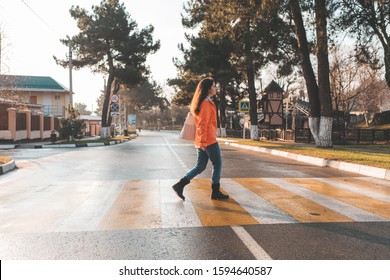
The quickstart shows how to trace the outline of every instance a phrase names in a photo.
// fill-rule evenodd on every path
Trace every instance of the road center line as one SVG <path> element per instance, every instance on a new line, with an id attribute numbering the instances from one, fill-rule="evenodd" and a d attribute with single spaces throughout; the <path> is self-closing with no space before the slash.
<path id="1" fill-rule="evenodd" d="M 166 137 L 162 137 L 164 138 L 164 140 L 171 151 L 175 156 L 178 160 L 181 165 L 182 165 L 186 172 L 189 172 L 190 170 L 178 155 L 172 147 L 170 143 L 167 141 Z"/>
<path id="2" fill-rule="evenodd" d="M 231 228 L 254 256 L 257 260 L 272 260 L 272 259 L 266 252 L 252 237 L 242 226 L 232 226 Z"/>

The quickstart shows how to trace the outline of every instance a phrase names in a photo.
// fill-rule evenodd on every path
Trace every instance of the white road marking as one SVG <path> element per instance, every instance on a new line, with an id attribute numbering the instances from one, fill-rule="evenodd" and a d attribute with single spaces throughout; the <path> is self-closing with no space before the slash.
<path id="1" fill-rule="evenodd" d="M 95 231 L 99 229 L 99 227 L 105 216 L 120 194 L 124 187 L 127 181 L 96 181 L 93 185 L 94 190 L 92 191 L 90 196 L 86 199 L 82 205 L 74 210 L 74 211 L 69 217 L 62 221 L 60 225 L 55 230 L 55 232 L 76 231 Z"/>
<path id="2" fill-rule="evenodd" d="M 297 223 L 299 222 L 289 215 L 285 213 L 266 200 L 262 198 L 248 189 L 231 179 L 223 178 L 221 181 L 221 187 L 229 193 L 234 199 L 236 201 L 254 218 L 261 224 L 291 223 Z"/>
<path id="3" fill-rule="evenodd" d="M 390 180 L 386 180 L 373 177 L 356 177 L 356 179 L 362 180 L 367 182 L 371 184 L 373 183 L 376 184 L 384 186 L 390 186 Z"/>
<path id="4" fill-rule="evenodd" d="M 345 183 L 337 182 L 324 178 L 313 178 L 314 180 L 322 182 L 332 186 L 338 188 L 350 191 L 373 198 L 379 200 L 385 201 L 386 202 L 390 202 L 390 196 L 385 195 L 381 194 L 371 191 L 358 188 Z"/>
<path id="5" fill-rule="evenodd" d="M 186 172 L 189 172 L 190 170 L 178 155 L 172 147 L 172 146 L 167 140 L 165 137 L 163 137 L 167 145 L 171 151 L 175 156 L 178 160 L 181 165 L 182 165 Z"/>
<path id="6" fill-rule="evenodd" d="M 203 227 L 196 212 L 192 204 L 189 199 L 183 202 L 175 193 L 172 188 L 172 185 L 178 181 L 176 180 L 159 180 L 160 187 L 161 207 L 161 213 L 162 227 L 166 228 L 195 227 Z"/>
<path id="7" fill-rule="evenodd" d="M 356 221 L 362 222 L 377 221 L 390 221 L 387 219 L 379 216 L 348 204 L 315 192 L 307 189 L 301 186 L 286 181 L 278 178 L 261 178 L 264 180 L 280 187 L 286 190 L 305 198 L 339 213 L 352 219 Z"/>
<path id="8" fill-rule="evenodd" d="M 231 228 L 245 245 L 251 253 L 252 253 L 256 260 L 272 260 L 272 259 L 266 252 L 252 237 L 242 226 L 232 226 Z"/>

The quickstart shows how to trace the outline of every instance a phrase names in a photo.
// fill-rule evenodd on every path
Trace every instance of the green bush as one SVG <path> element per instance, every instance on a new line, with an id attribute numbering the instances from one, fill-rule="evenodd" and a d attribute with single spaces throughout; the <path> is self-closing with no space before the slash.
<path id="1" fill-rule="evenodd" d="M 79 119 L 80 113 L 74 108 L 70 105 L 69 105 L 67 109 L 68 113 L 68 117 L 61 120 L 61 126 L 59 130 L 60 137 L 69 141 L 82 138 L 82 132 L 86 125 L 84 121 Z"/>

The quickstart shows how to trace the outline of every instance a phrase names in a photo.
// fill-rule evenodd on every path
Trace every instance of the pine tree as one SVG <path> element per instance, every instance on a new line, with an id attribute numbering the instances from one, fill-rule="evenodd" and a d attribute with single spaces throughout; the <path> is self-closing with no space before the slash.
<path id="1" fill-rule="evenodd" d="M 156 52 L 160 46 L 159 41 L 153 42 L 152 34 L 154 29 L 152 25 L 138 31 L 137 24 L 126 11 L 125 6 L 117 0 L 102 0 L 99 6 L 92 6 L 92 13 L 78 6 L 73 6 L 70 10 L 70 14 L 77 22 L 80 33 L 72 37 L 60 41 L 67 46 L 71 46 L 74 53 L 74 57 L 72 63 L 75 68 L 90 67 L 93 72 L 103 73 L 108 75 L 102 110 L 102 137 L 105 138 L 109 136 L 109 128 L 111 121 L 109 110 L 110 97 L 112 92 L 117 92 L 120 88 L 120 84 L 132 85 L 136 85 L 145 80 L 149 74 L 149 70 L 145 64 L 147 55 Z M 56 62 L 65 67 L 68 65 L 68 61 L 55 58 Z"/>

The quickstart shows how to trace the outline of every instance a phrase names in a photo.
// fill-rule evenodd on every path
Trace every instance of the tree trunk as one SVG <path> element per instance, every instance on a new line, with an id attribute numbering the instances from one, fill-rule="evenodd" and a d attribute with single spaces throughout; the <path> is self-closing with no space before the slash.
<path id="1" fill-rule="evenodd" d="M 221 137 L 225 137 L 227 136 L 226 131 L 226 91 L 226 87 L 225 85 L 221 85 L 220 98 L 219 108 L 220 114 L 220 135 Z"/>
<path id="2" fill-rule="evenodd" d="M 305 80 L 308 95 L 309 99 L 309 115 L 314 118 L 320 118 L 320 102 L 317 83 L 313 69 L 310 59 L 310 53 L 306 33 L 303 22 L 301 10 L 298 0 L 290 0 L 289 4 L 293 17 L 295 25 L 296 33 L 301 60 L 301 64 L 303 73 Z"/>
<path id="3" fill-rule="evenodd" d="M 388 87 L 390 88 L 390 48 L 388 44 L 383 46 L 384 47 L 384 51 L 385 71 L 385 79 Z"/>
<path id="4" fill-rule="evenodd" d="M 315 144 L 319 147 L 332 147 L 332 125 L 333 121 L 332 114 L 332 103 L 330 91 L 329 71 L 328 48 L 327 25 L 327 21 L 326 0 L 315 0 L 316 27 L 317 45 L 318 73 L 318 80 L 319 96 L 321 107 L 321 113 L 320 128 L 318 136 L 320 140 Z"/>
<path id="5" fill-rule="evenodd" d="M 102 123 L 101 134 L 101 138 L 106 138 L 110 137 L 110 125 L 108 121 L 110 97 L 111 95 L 111 90 L 112 84 L 114 80 L 114 75 L 110 73 L 109 74 L 107 84 L 105 91 L 105 93 L 102 111 Z"/>
<path id="6" fill-rule="evenodd" d="M 309 117 L 308 119 L 309 123 L 309 127 L 315 141 L 316 145 L 319 143 L 319 134 L 320 118 L 318 117 Z"/>
<path id="7" fill-rule="evenodd" d="M 317 147 L 332 147 L 331 134 L 332 136 L 332 105 L 330 93 L 329 72 L 328 49 L 327 40 L 326 11 L 325 0 L 315 0 L 316 18 L 317 44 L 318 50 L 317 56 L 318 60 L 318 78 L 319 82 L 318 86 L 310 59 L 310 53 L 309 49 L 301 11 L 298 0 L 290 0 L 289 2 L 295 25 L 298 42 L 299 51 L 301 56 L 303 73 L 309 98 L 309 126 Z"/>
<path id="8" fill-rule="evenodd" d="M 246 38 L 245 46 L 246 66 L 246 70 L 248 85 L 248 89 L 250 105 L 250 117 L 251 131 L 250 136 L 252 140 L 259 140 L 258 128 L 257 105 L 257 98 L 255 86 L 255 72 L 253 63 L 252 52 L 252 46 L 250 38 Z M 250 30 L 250 24 L 248 19 L 247 24 L 247 29 Z"/>
<path id="9" fill-rule="evenodd" d="M 332 146 L 332 129 L 333 117 L 326 117 L 322 116 L 320 120 L 320 124 L 319 135 L 318 134 L 319 140 L 316 144 L 317 147 L 327 148 L 331 148 Z"/>
<path id="10" fill-rule="evenodd" d="M 220 106 L 220 102 L 217 97 L 218 96 L 214 96 L 213 101 L 214 102 L 216 106 L 217 122 L 217 137 L 220 137 L 221 136 L 220 121 L 220 115 L 219 111 Z"/>
<path id="11" fill-rule="evenodd" d="M 253 62 L 249 56 L 250 61 L 248 61 L 247 68 L 248 92 L 249 90 L 250 111 L 251 136 L 250 136 L 252 140 L 259 140 L 258 128 L 257 119 L 257 105 L 254 75 L 253 65 Z"/>

